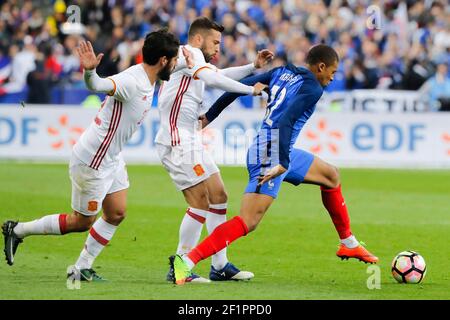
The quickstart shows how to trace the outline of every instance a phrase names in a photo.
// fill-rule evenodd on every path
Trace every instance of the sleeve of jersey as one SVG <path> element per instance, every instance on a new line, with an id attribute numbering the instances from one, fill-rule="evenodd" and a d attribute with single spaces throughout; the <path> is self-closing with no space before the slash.
<path id="1" fill-rule="evenodd" d="M 215 120 L 214 119 L 218 117 L 221 112 L 228 106 L 237 98 L 245 94 L 233 93 L 227 92 L 220 97 L 211 107 L 205 115 L 210 123 Z M 239 81 L 242 83 L 249 86 L 252 86 L 258 82 L 269 85 L 271 77 L 273 70 L 268 71 L 268 72 L 248 77 Z"/>
<path id="2" fill-rule="evenodd" d="M 107 93 L 111 92 L 114 88 L 114 83 L 109 79 L 105 79 L 98 76 L 95 69 L 91 70 L 84 70 L 84 80 L 87 88 L 91 91 L 93 91 L 99 93 Z"/>
<path id="3" fill-rule="evenodd" d="M 122 72 L 107 78 L 114 83 L 114 88 L 108 95 L 112 96 L 120 101 L 125 101 L 129 100 L 133 97 L 136 92 L 137 88 L 136 81 L 135 77 L 126 72 Z"/>
<path id="4" fill-rule="evenodd" d="M 294 125 L 307 109 L 315 105 L 322 95 L 322 89 L 318 87 L 305 82 L 299 90 L 295 98 L 289 101 L 287 108 L 281 116 L 279 122 L 279 162 L 284 168 L 288 169 L 290 161 L 290 144 Z"/>
<path id="5" fill-rule="evenodd" d="M 234 80 L 239 80 L 252 74 L 256 69 L 253 63 L 245 65 L 236 67 L 231 67 L 224 69 L 219 69 L 218 72 L 229 78 L 233 79 Z"/>
<path id="6" fill-rule="evenodd" d="M 228 92 L 232 92 L 247 95 L 253 94 L 253 87 L 246 85 L 235 80 L 229 78 L 215 71 L 214 71 L 209 67 L 199 73 L 197 73 L 197 77 L 201 80 L 207 85 Z"/>

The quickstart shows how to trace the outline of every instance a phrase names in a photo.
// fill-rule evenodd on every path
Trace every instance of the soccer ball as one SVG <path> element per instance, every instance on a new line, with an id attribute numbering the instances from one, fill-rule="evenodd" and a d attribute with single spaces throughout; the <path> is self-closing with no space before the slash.
<path id="1" fill-rule="evenodd" d="M 400 283 L 420 283 L 426 275 L 426 264 L 424 258 L 418 253 L 414 251 L 404 251 L 395 256 L 392 262 L 392 274 L 395 279 Z"/>

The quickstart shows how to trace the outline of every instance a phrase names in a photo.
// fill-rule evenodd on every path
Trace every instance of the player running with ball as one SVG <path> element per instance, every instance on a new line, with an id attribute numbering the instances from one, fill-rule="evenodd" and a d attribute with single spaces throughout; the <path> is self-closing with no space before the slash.
<path id="1" fill-rule="evenodd" d="M 306 60 L 306 67 L 297 67 L 291 64 L 275 68 L 268 72 L 244 79 L 242 82 L 249 85 L 259 82 L 268 85 L 271 93 L 266 116 L 259 132 L 250 148 L 247 157 L 247 166 L 249 174 L 249 181 L 242 200 L 240 214 L 219 226 L 201 243 L 184 256 L 176 255 L 172 262 L 175 273 L 175 283 L 180 285 L 185 283 L 192 273 L 191 269 L 198 263 L 226 247 L 239 238 L 255 230 L 257 226 L 276 197 L 283 181 L 296 185 L 304 183 L 320 185 L 323 204 L 329 213 L 340 238 L 340 246 L 336 254 L 342 258 L 355 258 L 368 263 L 375 263 L 379 260 L 361 245 L 351 232 L 348 212 L 341 190 L 341 184 L 337 168 L 304 150 L 292 148 L 303 126 L 313 113 L 316 104 L 322 95 L 324 87 L 331 82 L 338 66 L 339 59 L 337 54 L 331 47 L 324 45 L 317 45 L 308 52 Z M 220 97 L 201 120 L 204 126 L 215 119 L 223 109 L 235 100 L 240 95 L 227 93 Z"/>

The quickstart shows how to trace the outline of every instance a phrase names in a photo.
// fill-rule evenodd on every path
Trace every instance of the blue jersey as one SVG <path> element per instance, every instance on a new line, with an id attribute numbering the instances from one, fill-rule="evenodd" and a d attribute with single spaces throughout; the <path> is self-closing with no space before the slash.
<path id="1" fill-rule="evenodd" d="M 290 151 L 304 125 L 313 113 L 317 102 L 323 93 L 323 89 L 312 72 L 305 68 L 289 64 L 279 67 L 262 74 L 245 78 L 241 82 L 248 85 L 253 85 L 259 82 L 269 85 L 270 95 L 266 115 L 257 136 L 249 150 L 250 162 L 272 167 L 278 163 L 287 169 L 290 163 Z M 230 104 L 241 94 L 226 93 L 217 100 L 206 114 L 207 119 L 211 122 Z"/>

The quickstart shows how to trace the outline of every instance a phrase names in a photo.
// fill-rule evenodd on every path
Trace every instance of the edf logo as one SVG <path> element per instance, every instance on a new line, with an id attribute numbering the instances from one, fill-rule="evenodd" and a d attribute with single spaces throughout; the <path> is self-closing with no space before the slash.
<path id="1" fill-rule="evenodd" d="M 359 151 L 372 151 L 375 149 L 385 152 L 393 152 L 398 151 L 405 145 L 410 152 L 416 151 L 418 142 L 425 139 L 424 132 L 426 128 L 424 124 L 409 124 L 404 128 L 394 123 L 381 123 L 380 125 L 376 125 L 369 123 L 360 123 L 355 126 L 352 131 L 352 145 Z"/>
<path id="2" fill-rule="evenodd" d="M 36 124 L 40 121 L 35 117 L 26 117 L 22 118 L 20 122 L 15 122 L 10 118 L 4 117 L 0 117 L 0 145 L 3 145 L 12 143 L 14 139 L 19 138 L 22 145 L 26 145 L 29 143 L 29 139 L 30 135 L 37 133 L 37 128 Z"/>

